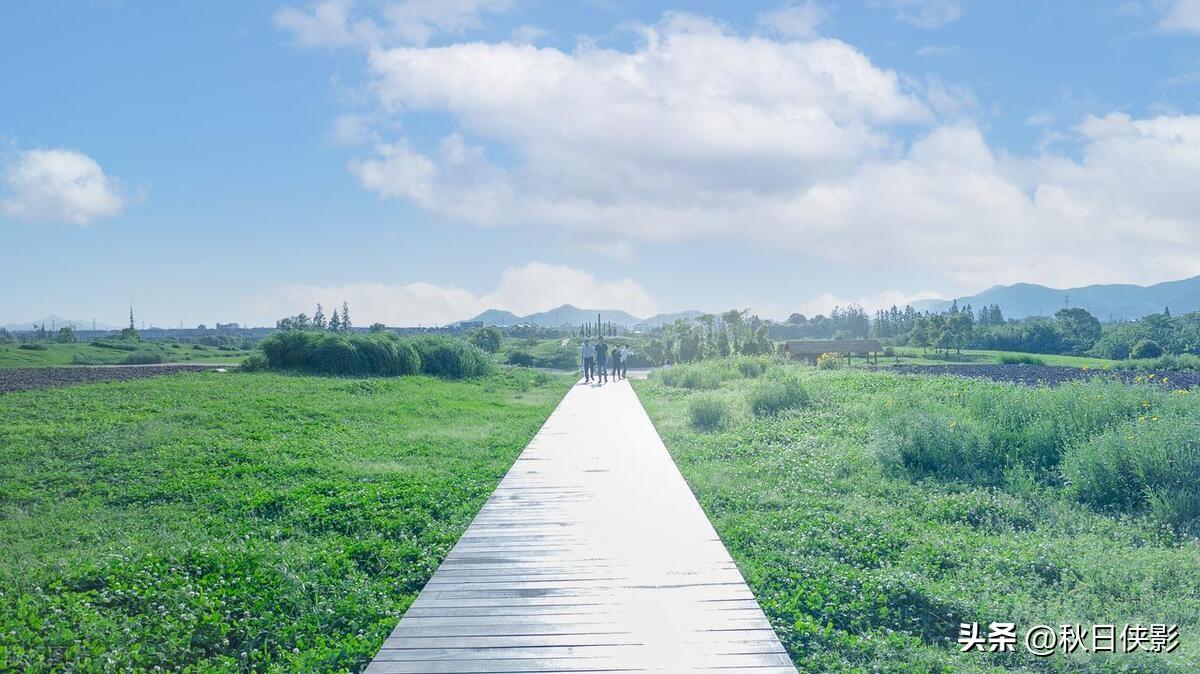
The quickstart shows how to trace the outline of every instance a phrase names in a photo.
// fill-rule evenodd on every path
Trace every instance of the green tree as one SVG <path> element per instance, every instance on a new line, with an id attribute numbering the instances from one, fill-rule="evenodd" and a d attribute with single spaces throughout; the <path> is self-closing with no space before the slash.
<path id="1" fill-rule="evenodd" d="M 495 327 L 486 327 L 471 331 L 468 335 L 468 341 L 488 353 L 495 353 L 499 351 L 502 343 L 502 334 L 500 330 Z"/>
<path id="2" fill-rule="evenodd" d="M 352 325 L 348 308 L 348 303 L 343 300 L 340 327 L 341 330 L 347 332 L 351 331 Z"/>
<path id="3" fill-rule="evenodd" d="M 327 318 L 325 315 L 322 305 L 318 302 L 312 319 L 313 326 L 319 330 L 324 330 L 327 326 Z"/>
<path id="4" fill-rule="evenodd" d="M 328 322 L 328 330 L 330 331 L 337 332 L 341 330 L 341 319 L 338 313 L 335 310 L 331 315 Z"/>
<path id="5" fill-rule="evenodd" d="M 65 326 L 60 328 L 56 336 L 55 341 L 58 343 L 76 343 L 78 340 L 75 330 L 72 326 Z"/>
<path id="6" fill-rule="evenodd" d="M 1072 352 L 1081 353 L 1091 348 L 1102 336 L 1102 327 L 1098 319 L 1082 307 L 1072 307 L 1058 310 L 1055 314 L 1055 326 L 1062 337 L 1064 347 Z"/>
<path id="7" fill-rule="evenodd" d="M 385 324 L 378 322 L 369 325 L 369 332 L 376 334 L 385 332 L 387 329 Z"/>

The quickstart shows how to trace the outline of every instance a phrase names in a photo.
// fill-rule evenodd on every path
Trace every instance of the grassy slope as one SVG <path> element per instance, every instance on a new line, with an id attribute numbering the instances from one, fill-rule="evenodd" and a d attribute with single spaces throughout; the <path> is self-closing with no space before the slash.
<path id="1" fill-rule="evenodd" d="M 803 672 L 904 672 L 1004 670 L 1194 672 L 1200 664 L 1200 545 L 1155 529 L 1145 518 L 1115 518 L 1097 514 L 1044 489 L 1020 494 L 933 482 L 918 483 L 885 474 L 869 449 L 875 408 L 901 396 L 951 398 L 963 386 L 1005 386 L 945 378 L 917 378 L 849 371 L 828 373 L 807 369 L 802 372 L 817 402 L 808 409 L 757 422 L 744 411 L 745 380 L 727 382 L 717 394 L 741 409 L 734 424 L 716 433 L 695 433 L 687 423 L 689 392 L 650 380 L 634 384 L 670 451 Z M 1154 659 L 1126 655 L 1037 658 L 957 653 L 955 643 L 959 621 L 1008 621 L 1026 627 L 1032 624 L 1158 622 L 1181 624 L 1183 646 L 1170 658 Z"/>
<path id="2" fill-rule="evenodd" d="M 352 671 L 367 661 L 569 385 L 568 380 L 515 370 L 472 382 L 449 382 L 423 377 L 360 380 L 255 374 L 198 374 L 0 396 L 0 671 L 112 671 L 162 666 L 197 671 Z"/>
<path id="3" fill-rule="evenodd" d="M 46 350 L 22 350 L 15 344 L 0 345 L 0 368 L 17 367 L 71 366 L 77 356 L 91 364 L 121 364 L 129 356 L 129 352 L 98 347 L 85 343 L 71 344 L 49 344 Z M 139 350 L 160 353 L 166 362 L 224 363 L 237 364 L 252 351 L 230 351 L 209 347 L 195 349 L 192 345 L 150 341 L 140 344 Z"/>

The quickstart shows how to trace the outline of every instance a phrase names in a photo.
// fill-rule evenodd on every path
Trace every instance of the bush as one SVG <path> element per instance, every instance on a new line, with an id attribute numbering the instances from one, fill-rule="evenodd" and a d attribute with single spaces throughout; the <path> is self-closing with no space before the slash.
<path id="1" fill-rule="evenodd" d="M 715 430 L 725 425 L 731 417 L 728 404 L 720 398 L 710 394 L 697 394 L 689 402 L 689 413 L 692 426 L 700 430 Z"/>
<path id="2" fill-rule="evenodd" d="M 261 353 L 253 353 L 242 361 L 240 366 L 240 370 L 246 372 L 260 372 L 268 369 L 269 363 L 265 355 Z"/>
<path id="3" fill-rule="evenodd" d="M 935 477 L 972 483 L 997 484 L 1003 477 L 1003 455 L 992 451 L 985 438 L 975 426 L 950 417 L 921 410 L 912 410 L 889 419 L 874 441 L 876 455 L 887 468 L 901 468 L 915 478 Z"/>
<path id="4" fill-rule="evenodd" d="M 107 340 L 93 340 L 90 345 L 101 348 L 131 352 L 139 350 L 140 346 L 135 343 L 111 341 Z"/>
<path id="5" fill-rule="evenodd" d="M 749 403 L 751 411 L 758 417 L 775 415 L 786 410 L 800 408 L 809 404 L 810 398 L 809 393 L 800 380 L 794 376 L 786 376 L 781 378 L 759 382 L 749 393 Z"/>
<path id="6" fill-rule="evenodd" d="M 534 357 L 530 352 L 517 350 L 510 352 L 507 358 L 507 362 L 510 364 L 523 367 L 532 367 L 534 363 Z"/>
<path id="7" fill-rule="evenodd" d="M 352 334 L 291 330 L 276 333 L 263 340 L 261 347 L 269 367 L 273 369 L 298 369 L 327 374 L 371 374 L 385 376 L 398 376 L 415 374 L 421 371 L 422 360 L 415 345 L 400 339 L 392 333 Z"/>
<path id="8" fill-rule="evenodd" d="M 494 327 L 486 327 L 468 332 L 468 341 L 475 346 L 488 353 L 496 353 L 501 348 L 502 336 L 500 330 Z"/>
<path id="9" fill-rule="evenodd" d="M 24 343 L 20 344 L 18 348 L 23 350 L 38 351 L 43 351 L 48 350 L 48 345 L 41 343 L 35 343 L 31 342 L 29 343 Z"/>
<path id="10" fill-rule="evenodd" d="M 657 371 L 657 374 L 665 385 L 678 388 L 684 388 L 692 390 L 712 390 L 720 387 L 722 380 L 721 374 L 714 366 L 707 364 L 691 364 L 687 365 L 677 365 Z"/>
<path id="11" fill-rule="evenodd" d="M 1172 415 L 1167 417 L 1145 416 L 1111 428 L 1069 448 L 1063 460 L 1063 471 L 1070 493 L 1081 502 L 1101 510 L 1135 513 L 1148 512 L 1156 519 L 1177 529 L 1200 535 L 1200 419 Z"/>
<path id="12" fill-rule="evenodd" d="M 55 338 L 56 343 L 77 343 L 78 339 L 75 331 L 72 326 L 65 326 L 60 328 Z"/>
<path id="13" fill-rule="evenodd" d="M 1163 355 L 1164 350 L 1156 341 L 1149 339 L 1140 339 L 1134 346 L 1130 353 L 1130 358 L 1139 359 L 1157 358 Z"/>
<path id="14" fill-rule="evenodd" d="M 425 335 L 411 341 L 419 354 L 422 370 L 425 374 L 452 379 L 459 379 L 487 375 L 492 369 L 493 363 L 487 354 L 477 347 L 461 339 L 442 335 Z"/>
<path id="15" fill-rule="evenodd" d="M 770 360 L 766 358 L 758 357 L 743 356 L 736 359 L 736 366 L 739 373 L 742 377 L 748 379 L 757 378 L 768 370 L 770 366 Z"/>
<path id="16" fill-rule="evenodd" d="M 133 351 L 124 359 L 123 363 L 127 365 L 137 365 L 156 364 L 163 363 L 164 359 L 161 353 L 150 351 Z"/>
<path id="17" fill-rule="evenodd" d="M 998 359 L 999 363 L 1007 365 L 1045 365 L 1045 360 L 1028 354 L 1003 354 Z"/>
<path id="18" fill-rule="evenodd" d="M 840 365 L 840 355 L 833 353 L 823 353 L 816 359 L 816 365 L 819 369 L 828 370 L 837 369 Z"/>

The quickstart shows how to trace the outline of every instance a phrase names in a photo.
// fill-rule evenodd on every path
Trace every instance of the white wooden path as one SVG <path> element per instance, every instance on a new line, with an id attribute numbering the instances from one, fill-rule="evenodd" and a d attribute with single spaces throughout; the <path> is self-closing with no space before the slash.
<path id="1" fill-rule="evenodd" d="M 371 674 L 395 673 L 689 671 L 752 672 L 756 674 L 792 674 L 796 671 L 732 560 L 677 469 L 627 381 L 596 387 L 579 384 L 567 395 L 521 455 L 365 671 Z"/>

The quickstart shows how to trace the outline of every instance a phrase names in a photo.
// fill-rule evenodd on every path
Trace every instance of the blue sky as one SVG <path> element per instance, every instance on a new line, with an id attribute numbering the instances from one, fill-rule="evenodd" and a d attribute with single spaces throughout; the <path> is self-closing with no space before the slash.
<path id="1" fill-rule="evenodd" d="M 996 283 L 1147 283 L 1200 274 L 1200 143 L 1200 1 L 982 3 L 951 0 L 885 0 L 840 3 L 449 0 L 199 3 L 98 1 L 5 3 L 0 12 L 0 249 L 10 291 L 0 296 L 0 323 L 29 321 L 50 314 L 119 324 L 132 297 L 141 319 L 163 326 L 234 320 L 254 324 L 346 298 L 360 322 L 444 324 L 493 305 L 523 313 L 567 302 L 635 312 L 751 307 L 768 317 L 825 310 L 836 301 L 870 305 L 972 292 Z"/>

